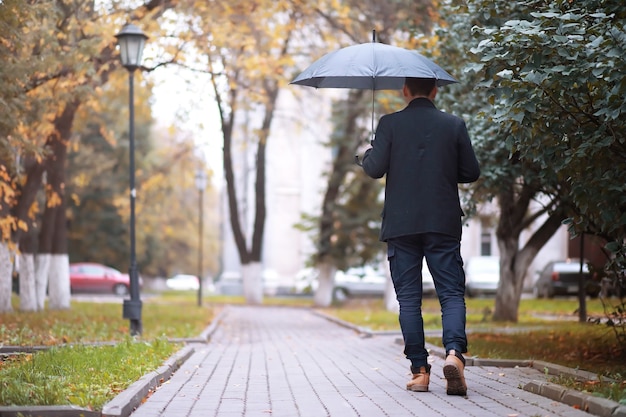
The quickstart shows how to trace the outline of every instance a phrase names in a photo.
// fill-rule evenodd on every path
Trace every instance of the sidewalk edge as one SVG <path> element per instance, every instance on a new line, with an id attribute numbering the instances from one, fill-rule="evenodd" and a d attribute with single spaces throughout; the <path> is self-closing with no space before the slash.
<path id="1" fill-rule="evenodd" d="M 134 383 L 108 403 L 104 405 L 101 416 L 104 417 L 128 417 L 141 403 L 146 396 L 154 389 L 160 385 L 172 375 L 195 351 L 194 345 L 187 345 L 173 355 L 160 367 L 155 371 L 148 373 Z M 225 307 L 219 312 L 198 338 L 184 339 L 180 339 L 179 342 L 192 343 L 208 343 L 210 339 L 227 313 L 229 307 Z"/>
<path id="2" fill-rule="evenodd" d="M 169 358 L 158 369 L 143 376 L 118 395 L 115 398 L 104 405 L 101 415 L 103 417 L 128 417 L 141 403 L 148 394 L 171 376 L 195 351 L 194 346 L 188 345 L 175 353 Z"/>

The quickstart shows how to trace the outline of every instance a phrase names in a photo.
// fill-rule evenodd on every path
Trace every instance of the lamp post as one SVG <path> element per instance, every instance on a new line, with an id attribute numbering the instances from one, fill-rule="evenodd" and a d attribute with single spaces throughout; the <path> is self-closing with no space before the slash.
<path id="1" fill-rule="evenodd" d="M 120 56 L 122 64 L 129 72 L 129 145 L 130 163 L 129 167 L 130 177 L 130 266 L 129 270 L 130 284 L 130 300 L 125 299 L 123 306 L 123 317 L 130 320 L 130 334 L 134 336 L 142 334 L 142 324 L 141 317 L 142 303 L 140 298 L 139 281 L 136 259 L 135 236 L 135 201 L 136 197 L 135 180 L 134 127 L 134 72 L 140 65 L 143 50 L 147 36 L 135 25 L 128 22 L 116 36 L 120 50 Z"/>
<path id="2" fill-rule="evenodd" d="M 198 277 L 199 283 L 198 294 L 198 298 L 197 302 L 199 307 L 202 306 L 203 277 L 203 196 L 207 183 L 207 179 L 205 171 L 201 169 L 197 169 L 195 176 L 195 181 L 196 187 L 199 193 L 199 229 L 198 264 Z"/>

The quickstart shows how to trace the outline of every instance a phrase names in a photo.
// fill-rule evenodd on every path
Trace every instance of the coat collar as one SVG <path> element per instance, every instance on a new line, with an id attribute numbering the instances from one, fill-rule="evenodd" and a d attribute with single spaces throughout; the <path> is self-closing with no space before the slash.
<path id="1" fill-rule="evenodd" d="M 436 108 L 435 104 L 430 100 L 427 98 L 423 97 L 419 97 L 412 100 L 411 101 L 407 106 L 407 108 L 422 107 Z"/>

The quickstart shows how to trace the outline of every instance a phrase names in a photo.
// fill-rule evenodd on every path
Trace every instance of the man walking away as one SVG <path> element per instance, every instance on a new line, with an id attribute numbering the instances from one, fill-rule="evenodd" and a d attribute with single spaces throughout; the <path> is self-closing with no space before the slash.
<path id="1" fill-rule="evenodd" d="M 464 376 L 465 359 L 462 354 L 467 352 L 465 290 L 465 279 L 460 249 L 463 211 L 460 206 L 457 184 L 475 182 L 481 173 L 464 121 L 457 117 L 438 110 L 433 103 L 437 90 L 435 79 L 406 78 L 402 93 L 408 105 L 403 110 L 381 117 L 372 146 L 364 153 L 362 167 L 371 178 L 380 178 L 386 174 L 385 198 L 380 239 L 387 243 L 391 275 L 400 309 L 399 320 L 405 344 L 404 353 L 411 363 L 412 378 L 407 384 L 407 390 L 428 391 L 430 372 L 425 346 L 422 313 L 422 261 L 426 259 L 434 281 L 442 312 L 443 340 L 446 356 L 443 370 L 449 395 L 466 395 L 467 387 Z"/>

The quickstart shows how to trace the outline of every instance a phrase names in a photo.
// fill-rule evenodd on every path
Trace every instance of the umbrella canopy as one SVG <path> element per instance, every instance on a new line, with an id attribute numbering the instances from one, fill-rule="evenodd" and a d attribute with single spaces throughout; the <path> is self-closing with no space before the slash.
<path id="1" fill-rule="evenodd" d="M 294 84 L 322 88 L 348 88 L 378 90 L 395 90 L 402 89 L 406 77 L 436 79 L 438 87 L 457 82 L 453 77 L 435 63 L 415 51 L 375 42 L 370 42 L 343 48 L 325 55 L 316 61 L 290 83 Z"/>

